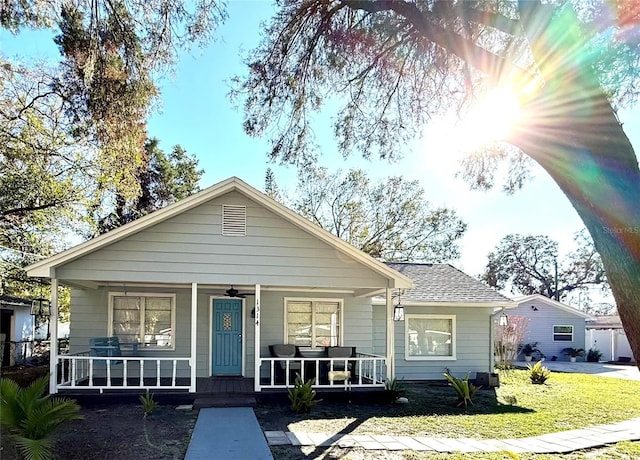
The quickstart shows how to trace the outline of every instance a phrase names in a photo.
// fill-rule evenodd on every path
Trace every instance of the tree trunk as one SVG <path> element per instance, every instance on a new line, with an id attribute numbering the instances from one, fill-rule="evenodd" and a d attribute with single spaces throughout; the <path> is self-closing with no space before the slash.
<path id="1" fill-rule="evenodd" d="M 569 85 L 548 84 L 538 97 L 525 108 L 528 117 L 523 127 L 512 142 L 540 164 L 552 177 L 571 202 L 586 226 L 602 259 L 624 329 L 636 361 L 640 369 L 640 171 L 634 150 L 606 97 L 598 87 L 575 80 Z M 576 95 L 583 95 L 583 99 L 575 100 Z M 558 88 L 566 88 L 562 93 Z"/>
<path id="2" fill-rule="evenodd" d="M 538 1 L 520 1 L 521 22 L 544 83 L 524 106 L 525 119 L 511 141 L 541 165 L 552 177 L 572 203 L 593 238 L 595 246 L 601 257 L 617 306 L 620 318 L 637 364 L 640 369 L 640 172 L 635 152 L 618 119 L 595 74 L 574 11 L 567 8 L 555 9 Z"/>

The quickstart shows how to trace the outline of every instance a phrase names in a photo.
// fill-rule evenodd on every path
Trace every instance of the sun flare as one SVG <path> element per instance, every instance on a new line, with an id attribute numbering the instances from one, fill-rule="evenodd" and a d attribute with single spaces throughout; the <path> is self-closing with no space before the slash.
<path id="1" fill-rule="evenodd" d="M 430 123 L 424 146 L 429 151 L 437 152 L 440 162 L 450 161 L 455 163 L 456 170 L 461 157 L 478 150 L 497 141 L 507 140 L 523 116 L 520 103 L 514 92 L 509 88 L 496 88 L 491 90 L 462 116 L 452 113 L 439 120 L 435 120 Z"/>
<path id="2" fill-rule="evenodd" d="M 511 133 L 513 129 L 518 122 L 521 115 L 520 103 L 514 93 L 507 88 L 496 88 L 489 91 L 484 98 L 477 103 L 459 123 L 456 129 L 467 151 L 495 141 L 505 140 Z"/>

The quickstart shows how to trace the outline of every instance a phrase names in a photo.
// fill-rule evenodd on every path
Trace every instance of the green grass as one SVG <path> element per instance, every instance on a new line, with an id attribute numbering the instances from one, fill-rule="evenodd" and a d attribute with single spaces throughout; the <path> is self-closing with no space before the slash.
<path id="1" fill-rule="evenodd" d="M 268 416 L 274 417 L 277 409 L 279 426 L 270 428 L 294 431 L 325 433 L 377 434 L 443 437 L 469 437 L 479 439 L 527 437 L 609 423 L 640 417 L 640 382 L 579 374 L 553 373 L 545 385 L 531 385 L 526 371 L 515 370 L 500 374 L 501 387 L 496 390 L 480 390 L 473 399 L 474 404 L 465 409 L 456 408 L 457 398 L 453 389 L 445 386 L 429 386 L 425 384 L 407 384 L 409 405 L 359 404 L 339 404 L 321 403 L 306 417 L 296 417 L 277 407 L 264 408 L 264 419 L 260 409 L 256 411 L 261 423 L 269 425 Z"/>

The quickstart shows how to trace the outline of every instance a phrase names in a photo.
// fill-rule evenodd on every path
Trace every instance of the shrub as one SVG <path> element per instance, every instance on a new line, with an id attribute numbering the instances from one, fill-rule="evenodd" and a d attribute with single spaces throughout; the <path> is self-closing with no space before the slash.
<path id="1" fill-rule="evenodd" d="M 585 350 L 581 348 L 577 348 L 567 347 L 562 350 L 562 352 L 566 354 L 570 357 L 571 357 L 575 358 L 584 356 L 585 352 Z"/>
<path id="2" fill-rule="evenodd" d="M 313 379 L 303 382 L 300 375 L 297 373 L 293 389 L 288 389 L 288 396 L 292 406 L 292 410 L 297 413 L 308 413 L 314 405 L 315 405 L 322 400 L 316 400 L 316 392 L 313 388 Z"/>
<path id="3" fill-rule="evenodd" d="M 144 419 L 149 415 L 157 408 L 158 404 L 153 398 L 153 393 L 149 393 L 148 390 L 145 395 L 141 395 L 139 398 L 140 402 L 141 402 L 144 413 Z"/>
<path id="4" fill-rule="evenodd" d="M 399 398 L 405 395 L 406 390 L 402 382 L 394 378 L 390 378 L 385 381 L 384 394 L 384 398 L 386 402 L 393 403 Z"/>
<path id="5" fill-rule="evenodd" d="M 26 459 L 41 460 L 53 458 L 54 443 L 52 436 L 56 429 L 65 421 L 83 418 L 79 413 L 80 408 L 75 401 L 62 398 L 53 398 L 46 392 L 49 380 L 48 375 L 35 380 L 27 388 L 22 388 L 15 382 L 6 378 L 0 379 L 0 421 L 8 430 L 18 449 Z"/>
<path id="6" fill-rule="evenodd" d="M 450 384 L 455 390 L 458 396 L 458 401 L 457 408 L 464 405 L 465 409 L 469 404 L 473 404 L 471 399 L 475 394 L 478 388 L 473 383 L 469 382 L 469 373 L 468 371 L 464 379 L 457 378 L 452 375 L 448 372 L 443 374 Z"/>
<path id="7" fill-rule="evenodd" d="M 586 358 L 588 362 L 599 362 L 602 356 L 602 354 L 599 350 L 592 348 L 591 347 L 588 351 L 587 356 Z"/>
<path id="8" fill-rule="evenodd" d="M 542 361 L 537 361 L 533 366 L 530 364 L 528 365 L 529 375 L 532 384 L 544 384 L 546 380 L 550 377 L 550 372 L 547 368 L 542 365 Z"/>

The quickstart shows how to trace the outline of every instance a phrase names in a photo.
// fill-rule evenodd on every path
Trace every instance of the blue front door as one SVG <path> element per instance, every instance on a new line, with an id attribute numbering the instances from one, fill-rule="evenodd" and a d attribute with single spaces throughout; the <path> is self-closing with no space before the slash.
<path id="1" fill-rule="evenodd" d="M 212 341 L 212 375 L 241 375 L 242 369 L 242 301 L 239 299 L 214 299 L 212 307 L 213 322 Z"/>

